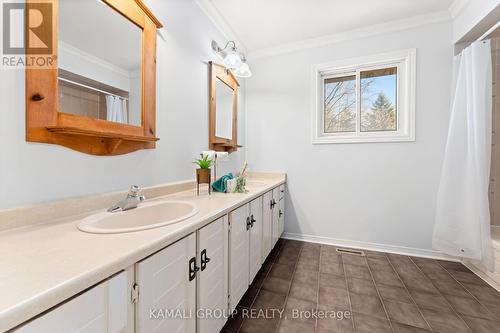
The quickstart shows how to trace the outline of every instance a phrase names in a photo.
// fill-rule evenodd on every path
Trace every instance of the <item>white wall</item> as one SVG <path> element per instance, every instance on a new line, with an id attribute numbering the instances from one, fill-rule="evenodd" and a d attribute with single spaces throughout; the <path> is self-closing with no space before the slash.
<path id="1" fill-rule="evenodd" d="M 20 70 L 1 70 L 0 78 L 0 208 L 8 207 L 75 196 L 126 189 L 131 183 L 145 186 L 167 182 L 194 178 L 195 167 L 191 162 L 201 150 L 206 150 L 208 145 L 208 68 L 206 62 L 210 60 L 217 61 L 210 47 L 211 40 L 215 39 L 220 43 L 227 41 L 192 0 L 147 0 L 147 4 L 165 25 L 158 36 L 157 83 L 157 135 L 161 138 L 155 150 L 145 150 L 117 157 L 98 157 L 84 154 L 58 146 L 25 142 L 24 72 Z M 245 149 L 231 155 L 230 160 L 221 165 L 221 170 L 237 170 L 244 159 Z M 244 96 L 241 96 L 239 140 L 244 145 Z"/>
<path id="2" fill-rule="evenodd" d="M 448 124 L 450 79 L 453 50 L 451 21 L 399 32 L 266 58 L 250 61 L 254 76 L 247 83 L 247 156 L 252 170 L 282 170 L 288 173 L 286 232 L 431 250 L 431 238 L 434 221 L 435 202 Z M 311 145 L 311 65 L 313 64 L 417 47 L 416 143 L 383 143 Z"/>
<path id="3" fill-rule="evenodd" d="M 130 80 L 129 106 L 129 123 L 134 124 L 140 126 L 142 121 L 142 116 L 141 112 L 137 112 L 134 110 L 141 110 L 142 104 L 142 74 L 140 69 L 131 73 Z"/>

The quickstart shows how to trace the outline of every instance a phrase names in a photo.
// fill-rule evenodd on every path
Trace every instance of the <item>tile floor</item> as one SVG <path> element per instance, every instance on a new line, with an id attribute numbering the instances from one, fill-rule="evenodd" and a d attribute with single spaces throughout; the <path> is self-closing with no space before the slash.
<path id="1" fill-rule="evenodd" d="M 464 332 L 489 333 L 500 332 L 500 294 L 461 264 L 457 263 L 367 251 L 364 256 L 338 253 L 335 247 L 280 239 L 238 306 L 238 314 L 228 320 L 222 333 L 272 333 L 276 332 L 295 333 L 329 333 L 354 332 L 363 333 L 392 332 L 396 333 L 427 332 L 458 333 Z M 321 318 L 310 318 L 314 312 Z M 276 310 L 284 311 L 281 317 Z M 257 318 L 249 318 L 251 313 Z M 300 310 L 303 315 L 297 316 Z"/>

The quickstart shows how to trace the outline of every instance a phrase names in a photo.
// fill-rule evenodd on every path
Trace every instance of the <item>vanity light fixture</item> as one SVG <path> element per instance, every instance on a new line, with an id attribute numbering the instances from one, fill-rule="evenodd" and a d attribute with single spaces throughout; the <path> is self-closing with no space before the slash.
<path id="1" fill-rule="evenodd" d="M 228 41 L 224 47 L 220 47 L 216 41 L 212 41 L 211 46 L 215 53 L 220 56 L 222 60 L 225 67 L 232 71 L 236 76 L 244 78 L 251 77 L 252 73 L 247 63 L 246 62 L 246 58 L 244 54 L 238 51 L 236 45 L 234 41 Z"/>
<path id="2" fill-rule="evenodd" d="M 234 70 L 234 74 L 239 77 L 246 78 L 251 77 L 252 75 L 252 73 L 247 63 L 243 63 L 240 67 Z"/>

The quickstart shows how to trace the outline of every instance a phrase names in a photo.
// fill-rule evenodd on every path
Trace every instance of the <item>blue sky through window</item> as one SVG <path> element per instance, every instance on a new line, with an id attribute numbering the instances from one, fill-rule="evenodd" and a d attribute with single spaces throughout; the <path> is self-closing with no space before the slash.
<path id="1" fill-rule="evenodd" d="M 365 78 L 361 77 L 361 85 L 363 88 L 362 93 L 363 105 L 365 109 L 369 109 L 378 96 L 382 91 L 394 106 L 396 106 L 397 86 L 397 75 L 394 67 L 393 72 L 388 75 L 384 73 L 378 75 L 374 73 L 374 76 L 369 75 Z M 369 84 L 368 82 L 364 80 L 369 80 Z M 365 89 L 365 83 L 367 84 Z"/>

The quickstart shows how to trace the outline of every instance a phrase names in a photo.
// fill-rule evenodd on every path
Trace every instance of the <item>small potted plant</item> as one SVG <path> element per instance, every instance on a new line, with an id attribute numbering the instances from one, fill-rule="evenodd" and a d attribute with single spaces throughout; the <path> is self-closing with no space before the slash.
<path id="1" fill-rule="evenodd" d="M 211 193 L 211 187 L 210 189 L 211 179 L 211 169 L 209 169 L 213 166 L 214 162 L 212 159 L 210 159 L 208 155 L 204 155 L 202 154 L 200 159 L 195 160 L 193 163 L 199 166 L 198 170 L 197 168 L 196 171 L 197 185 L 197 192 L 199 196 L 199 185 L 201 184 L 205 184 L 205 183 L 209 185 L 209 193 Z"/>

